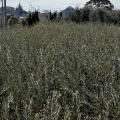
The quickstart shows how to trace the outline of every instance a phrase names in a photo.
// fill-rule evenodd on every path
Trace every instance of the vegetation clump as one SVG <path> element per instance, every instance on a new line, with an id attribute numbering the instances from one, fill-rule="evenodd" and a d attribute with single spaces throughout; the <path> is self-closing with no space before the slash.
<path id="1" fill-rule="evenodd" d="M 8 25 L 11 26 L 18 24 L 20 24 L 19 18 L 12 16 L 11 16 L 8 21 Z"/>
<path id="2" fill-rule="evenodd" d="M 100 8 L 108 10 L 113 10 L 114 9 L 114 5 L 109 1 L 111 0 L 88 0 L 90 1 L 86 2 L 85 7 L 94 8 Z"/>
<path id="3" fill-rule="evenodd" d="M 70 12 L 66 15 L 64 20 L 66 21 L 70 21 L 78 23 L 91 22 L 93 23 L 98 22 L 109 24 L 119 25 L 120 23 L 120 10 L 110 10 L 112 11 L 100 8 L 95 9 L 86 7 L 83 8 L 82 9 L 80 8 L 76 8 L 74 12 Z"/>
<path id="4" fill-rule="evenodd" d="M 8 25 L 9 27 L 22 26 L 26 26 L 27 24 L 27 23 L 24 19 L 20 19 L 16 17 L 12 16 L 8 19 Z"/>
<path id="5" fill-rule="evenodd" d="M 50 120 L 115 120 L 119 120 L 120 110 L 120 95 L 119 97 L 120 86 L 120 30 L 119 26 L 110 25 L 98 23 L 88 23 L 84 24 L 66 23 L 47 22 L 37 24 L 30 28 L 24 27 L 21 29 L 11 29 L 5 31 L 0 31 L 0 90 L 0 120 L 27 120 L 25 119 L 33 120 L 43 120 L 41 119 Z"/>
<path id="6" fill-rule="evenodd" d="M 36 12 L 30 13 L 29 14 L 26 18 L 26 20 L 29 26 L 31 26 L 39 22 L 40 20 L 39 21 L 39 16 L 38 11 L 34 11 Z"/>

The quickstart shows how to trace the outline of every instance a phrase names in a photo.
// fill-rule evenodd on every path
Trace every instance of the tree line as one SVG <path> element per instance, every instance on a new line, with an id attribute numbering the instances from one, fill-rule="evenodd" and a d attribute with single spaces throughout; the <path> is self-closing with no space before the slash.
<path id="1" fill-rule="evenodd" d="M 74 11 L 67 13 L 64 17 L 61 12 L 59 14 L 57 18 L 57 13 L 53 13 L 53 15 L 50 11 L 49 16 L 49 20 L 54 21 L 59 21 L 60 19 L 66 21 L 70 21 L 78 23 L 85 22 L 99 22 L 111 24 L 120 24 L 120 10 L 116 10 L 114 9 L 114 5 L 108 0 L 91 0 L 87 2 L 86 2 L 85 6 L 82 8 L 80 8 L 76 7 Z"/>
<path id="2" fill-rule="evenodd" d="M 65 15 L 62 14 L 62 12 L 58 13 L 56 12 L 58 11 L 53 12 L 53 14 L 50 10 L 45 17 L 48 19 L 46 20 L 53 21 L 58 21 L 56 22 L 63 21 L 70 21 L 78 23 L 85 22 L 99 22 L 111 24 L 111 23 L 114 24 L 120 24 L 120 10 L 114 10 L 114 5 L 108 0 L 91 0 L 87 2 L 86 3 L 84 7 L 85 8 L 75 8 L 75 10 L 71 12 L 69 12 Z M 29 14 L 25 19 L 26 22 L 28 26 L 31 26 L 39 22 L 40 21 L 39 17 L 40 18 L 38 11 L 36 11 L 32 13 L 30 11 Z M 20 3 L 19 3 L 18 7 L 15 9 L 22 12 L 23 10 L 23 9 Z"/>
<path id="3" fill-rule="evenodd" d="M 72 21 L 77 23 L 86 22 L 99 22 L 111 24 L 120 24 L 120 10 L 111 10 L 113 11 L 107 10 L 100 8 L 93 10 L 95 9 L 86 8 L 80 9 L 82 8 L 78 8 L 73 12 L 71 12 L 66 15 L 65 18 L 66 21 Z"/>

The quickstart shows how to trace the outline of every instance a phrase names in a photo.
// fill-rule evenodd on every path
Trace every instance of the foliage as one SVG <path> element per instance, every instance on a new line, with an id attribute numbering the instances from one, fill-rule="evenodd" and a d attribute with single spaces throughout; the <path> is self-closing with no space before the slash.
<path id="1" fill-rule="evenodd" d="M 103 9 L 98 9 L 96 10 L 92 10 L 89 17 L 89 21 L 94 22 L 102 22 L 102 23 L 106 21 L 105 19 L 106 11 Z"/>
<path id="2" fill-rule="evenodd" d="M 60 18 L 64 17 L 63 16 L 61 11 L 59 14 Z"/>
<path id="3" fill-rule="evenodd" d="M 19 26 L 27 26 L 27 22 L 23 19 L 20 19 L 16 17 L 12 16 L 8 19 L 8 26 L 10 27 L 14 27 L 18 25 Z"/>
<path id="4" fill-rule="evenodd" d="M 31 26 L 33 24 L 32 17 L 31 13 L 29 13 L 29 15 L 25 18 L 27 22 L 28 25 Z"/>
<path id="5" fill-rule="evenodd" d="M 19 18 L 12 16 L 8 19 L 8 24 L 9 26 L 13 26 L 19 24 L 20 24 Z"/>
<path id="6" fill-rule="evenodd" d="M 76 22 L 77 23 L 90 21 L 89 20 L 90 9 L 88 8 L 84 8 L 82 9 L 76 8 L 74 12 L 70 12 L 65 16 L 65 20 L 70 21 Z"/>
<path id="7" fill-rule="evenodd" d="M 57 14 L 56 10 L 53 14 L 50 10 L 49 15 L 50 22 L 51 21 L 53 21 L 57 19 Z"/>
<path id="8" fill-rule="evenodd" d="M 118 10 L 111 11 L 107 11 L 103 9 L 98 9 L 96 10 L 92 10 L 89 17 L 89 21 L 92 22 L 102 22 L 103 23 L 104 22 L 108 24 L 118 24 L 119 26 L 120 22 L 120 11 Z"/>
<path id="9" fill-rule="evenodd" d="M 104 8 L 108 10 L 112 10 L 114 7 L 112 3 L 108 0 L 91 0 L 87 2 L 86 2 L 85 6 L 88 7 L 100 8 Z"/>
<path id="10" fill-rule="evenodd" d="M 22 6 L 21 3 L 19 3 L 17 9 L 16 7 L 16 11 L 20 14 L 18 15 L 22 15 L 24 11 Z"/>
<path id="11" fill-rule="evenodd" d="M 75 12 L 71 12 L 66 15 L 65 18 L 66 21 L 72 21 L 77 23 L 84 22 L 99 22 L 111 24 L 118 24 L 119 26 L 120 22 L 120 10 L 114 10 L 110 11 L 103 9 L 100 8 L 96 9 L 92 9 L 85 7 L 84 8 L 80 9 L 82 8 L 77 8 L 76 7 Z"/>
<path id="12" fill-rule="evenodd" d="M 74 12 L 70 12 L 68 13 L 67 13 L 64 19 L 66 20 L 64 21 L 68 21 L 77 22 L 77 14 Z"/>
<path id="13" fill-rule="evenodd" d="M 89 17 L 90 13 L 91 10 L 88 8 L 84 8 L 82 9 L 81 10 L 81 21 L 84 22 L 89 21 Z"/>
<path id="14" fill-rule="evenodd" d="M 25 19 L 19 19 L 19 20 L 22 25 L 23 26 L 27 26 L 28 25 Z"/>
<path id="15" fill-rule="evenodd" d="M 115 120 L 119 120 L 120 110 L 120 98 L 119 94 L 120 88 L 120 33 L 120 27 L 118 26 L 103 24 L 99 24 L 85 23 L 87 24 L 61 23 L 63 24 L 57 23 L 50 22 L 46 23 L 40 23 L 30 28 L 25 27 L 17 29 L 17 28 L 10 30 L 0 31 L 0 95 L 0 119 L 3 120 L 48 120 Z"/>
<path id="16" fill-rule="evenodd" d="M 30 13 L 29 14 L 26 18 L 26 20 L 29 26 L 31 26 L 39 22 L 40 21 L 39 18 L 38 11 L 34 11 L 36 12 Z"/>

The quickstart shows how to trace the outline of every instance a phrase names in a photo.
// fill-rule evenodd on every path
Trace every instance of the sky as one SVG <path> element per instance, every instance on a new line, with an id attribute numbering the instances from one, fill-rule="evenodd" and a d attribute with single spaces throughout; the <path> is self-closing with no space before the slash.
<path id="1" fill-rule="evenodd" d="M 6 0 L 7 4 L 7 6 L 11 6 L 16 8 L 18 6 L 19 2 L 20 2 L 23 7 L 24 10 L 29 11 L 29 9 L 32 10 L 37 9 L 37 10 L 39 9 L 42 13 L 44 10 L 59 11 L 60 11 L 64 9 L 69 6 L 76 7 L 80 7 L 82 8 L 85 4 L 85 3 L 89 1 L 90 0 Z M 113 4 L 116 9 L 120 9 L 120 0 L 110 0 L 112 4 Z"/>

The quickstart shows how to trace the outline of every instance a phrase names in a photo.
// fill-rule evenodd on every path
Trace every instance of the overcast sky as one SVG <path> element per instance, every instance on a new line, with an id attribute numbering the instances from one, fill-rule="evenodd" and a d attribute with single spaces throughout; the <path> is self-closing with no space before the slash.
<path id="1" fill-rule="evenodd" d="M 9 6 L 16 7 L 18 4 L 20 2 L 24 9 L 28 11 L 28 10 L 32 8 L 33 10 L 33 7 L 37 9 L 40 9 L 42 13 L 43 10 L 50 10 L 55 11 L 55 10 L 59 11 L 64 9 L 69 6 L 76 7 L 74 6 L 83 7 L 86 2 L 90 0 L 6 0 L 7 2 L 7 6 Z M 115 7 L 116 8 L 120 9 L 120 0 L 110 0 L 111 2 Z"/>

